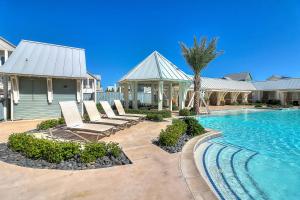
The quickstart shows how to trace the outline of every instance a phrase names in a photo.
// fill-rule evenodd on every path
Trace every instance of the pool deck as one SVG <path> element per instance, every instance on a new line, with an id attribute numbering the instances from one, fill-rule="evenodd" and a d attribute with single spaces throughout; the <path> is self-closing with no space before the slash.
<path id="1" fill-rule="evenodd" d="M 180 153 L 174 154 L 169 154 L 151 143 L 152 139 L 157 137 L 161 129 L 165 128 L 171 121 L 158 123 L 145 121 L 104 139 L 106 141 L 112 141 L 119 142 L 128 157 L 132 160 L 133 164 L 124 166 L 118 166 L 109 168 L 80 171 L 68 171 L 26 168 L 0 162 L 0 189 L 1 199 L 105 199 L 195 199 L 186 183 L 185 177 L 183 176 L 180 165 Z M 20 132 L 34 128 L 38 121 L 22 121 L 18 122 L 10 122 L 0 123 L 0 134 L 1 142 L 5 142 L 11 132 Z"/>

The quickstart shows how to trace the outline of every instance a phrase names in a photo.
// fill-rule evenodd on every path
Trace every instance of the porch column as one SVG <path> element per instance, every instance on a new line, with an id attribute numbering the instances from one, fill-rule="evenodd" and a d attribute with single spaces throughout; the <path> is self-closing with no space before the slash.
<path id="1" fill-rule="evenodd" d="M 137 82 L 133 82 L 132 87 L 133 85 L 132 89 L 133 95 L 132 93 L 133 97 L 132 95 L 133 101 L 133 109 L 138 109 L 138 105 L 137 98 L 138 89 L 137 86 L 138 88 Z"/>
<path id="2" fill-rule="evenodd" d="M 123 94 L 124 92 L 124 96 L 125 108 L 128 109 L 129 107 L 129 98 L 128 85 L 126 82 L 124 85 L 124 90 Z"/>
<path id="3" fill-rule="evenodd" d="M 94 79 L 93 84 L 94 98 L 95 103 L 97 103 L 97 79 Z"/>
<path id="4" fill-rule="evenodd" d="M 186 84 L 181 82 L 180 84 L 179 82 L 179 109 L 181 109 L 185 108 L 185 103 L 187 88 L 186 89 Z"/>
<path id="5" fill-rule="evenodd" d="M 154 103 L 154 93 L 155 87 L 154 83 L 151 83 L 151 105 L 154 105 L 155 101 Z"/>
<path id="6" fill-rule="evenodd" d="M 168 91 L 169 95 L 169 110 L 172 111 L 172 99 L 173 95 L 172 91 L 173 93 L 172 88 L 172 83 L 170 83 L 169 86 L 169 93 Z"/>
<path id="7" fill-rule="evenodd" d="M 237 98 L 240 93 L 241 92 L 232 92 L 231 95 L 231 103 L 236 103 L 237 102 Z"/>
<path id="8" fill-rule="evenodd" d="M 8 50 L 4 50 L 4 62 L 6 62 L 8 58 Z"/>
<path id="9" fill-rule="evenodd" d="M 223 100 L 225 95 L 226 95 L 226 92 L 217 92 L 217 106 L 220 106 L 222 101 Z"/>
<path id="10" fill-rule="evenodd" d="M 286 98 L 287 92 L 280 91 L 279 94 L 279 98 L 282 106 L 283 105 L 287 105 Z"/>
<path id="11" fill-rule="evenodd" d="M 8 77 L 5 75 L 4 74 L 2 78 L 3 82 L 4 97 L 3 108 L 3 116 L 5 122 L 7 119 L 7 115 L 8 99 Z"/>
<path id="12" fill-rule="evenodd" d="M 250 93 L 248 92 L 246 92 L 242 94 L 242 103 L 248 103 L 248 97 Z"/>
<path id="13" fill-rule="evenodd" d="M 159 81 L 158 88 L 158 110 L 162 110 L 163 106 L 163 81 Z"/>

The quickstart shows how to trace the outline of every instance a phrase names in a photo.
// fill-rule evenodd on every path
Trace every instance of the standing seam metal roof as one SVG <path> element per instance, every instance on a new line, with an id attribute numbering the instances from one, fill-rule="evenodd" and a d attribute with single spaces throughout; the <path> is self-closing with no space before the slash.
<path id="1" fill-rule="evenodd" d="M 0 68 L 0 72 L 10 74 L 39 76 L 58 77 L 83 78 L 87 76 L 86 68 L 86 64 L 85 53 L 84 49 L 63 46 L 26 40 L 22 40 L 4 65 Z"/>
<path id="2" fill-rule="evenodd" d="M 155 51 L 151 54 L 134 68 L 128 73 L 123 77 L 121 78 L 120 82 L 126 81 L 143 80 L 162 80 L 187 81 L 191 81 L 190 77 L 168 60 L 156 51 Z"/>

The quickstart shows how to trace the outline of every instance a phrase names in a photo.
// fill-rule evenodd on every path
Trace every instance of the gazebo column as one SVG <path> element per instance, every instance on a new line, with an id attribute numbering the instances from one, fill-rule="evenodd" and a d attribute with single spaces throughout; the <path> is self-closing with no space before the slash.
<path id="1" fill-rule="evenodd" d="M 137 98 L 138 89 L 137 86 L 138 88 L 137 82 L 133 82 L 132 85 L 132 96 L 133 94 L 132 98 L 133 102 L 132 100 L 133 104 L 133 109 L 138 109 L 138 105 Z"/>
<path id="2" fill-rule="evenodd" d="M 237 101 L 237 97 L 239 96 L 240 92 L 232 92 L 231 94 L 230 92 L 231 98 L 231 103 L 236 103 Z"/>
<path id="3" fill-rule="evenodd" d="M 163 106 L 163 81 L 159 81 L 158 88 L 158 110 L 162 110 Z"/>
<path id="4" fill-rule="evenodd" d="M 173 93 L 172 88 L 172 83 L 170 83 L 169 86 L 169 93 L 168 91 L 169 95 L 169 110 L 172 111 L 172 106 L 173 108 L 172 101 L 173 94 L 172 91 Z"/>
<path id="5" fill-rule="evenodd" d="M 185 102 L 187 90 L 186 85 L 185 83 L 180 82 L 179 85 L 179 109 L 181 109 L 185 108 Z"/>
<path id="6" fill-rule="evenodd" d="M 154 105 L 155 104 L 154 97 L 155 87 L 154 83 L 151 83 L 151 105 Z"/>
<path id="7" fill-rule="evenodd" d="M 126 82 L 124 85 L 124 90 L 123 94 L 124 92 L 124 96 L 125 108 L 128 109 L 129 107 L 129 96 L 128 85 Z"/>

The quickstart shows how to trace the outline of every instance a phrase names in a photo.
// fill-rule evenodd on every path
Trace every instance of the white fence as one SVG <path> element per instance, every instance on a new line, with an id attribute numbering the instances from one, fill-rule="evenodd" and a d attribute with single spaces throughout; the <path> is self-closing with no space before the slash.
<path id="1" fill-rule="evenodd" d="M 118 92 L 98 92 L 97 95 L 97 102 L 102 101 L 108 101 L 112 106 L 114 100 L 124 100 L 123 94 Z M 143 104 L 151 104 L 151 94 L 140 92 L 138 94 L 138 101 Z M 129 94 L 129 100 L 132 100 L 132 96 L 133 95 Z M 88 97 L 89 96 L 84 97 L 87 99 Z"/>

